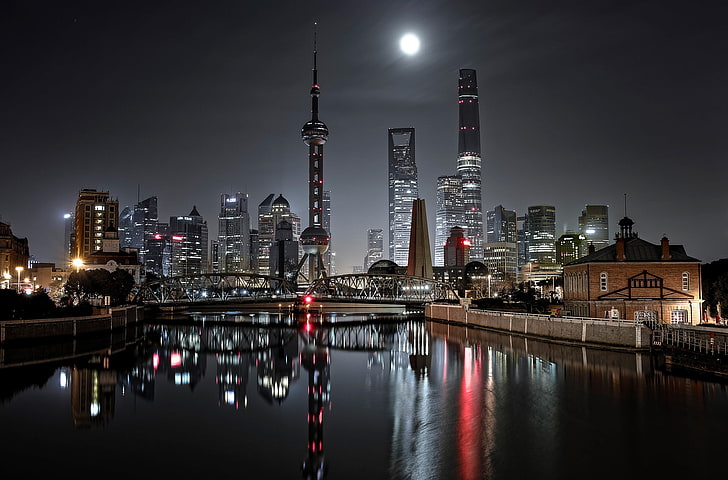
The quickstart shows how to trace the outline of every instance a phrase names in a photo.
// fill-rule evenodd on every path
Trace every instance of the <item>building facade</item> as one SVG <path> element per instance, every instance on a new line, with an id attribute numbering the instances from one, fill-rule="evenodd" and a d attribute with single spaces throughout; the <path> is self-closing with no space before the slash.
<path id="1" fill-rule="evenodd" d="M 514 242 L 489 242 L 484 244 L 484 258 L 483 262 L 491 276 L 491 280 L 494 291 L 498 291 L 513 286 L 517 279 L 518 268 L 517 261 L 517 244 Z"/>
<path id="2" fill-rule="evenodd" d="M 474 261 L 482 261 L 482 247 L 484 242 L 483 229 L 482 195 L 480 127 L 477 80 L 476 71 L 472 69 L 461 69 L 459 73 L 458 90 L 459 122 L 458 129 L 459 136 L 457 166 L 457 174 L 462 177 L 465 223 L 466 236 L 471 240 L 472 244 L 471 256 Z"/>
<path id="3" fill-rule="evenodd" d="M 410 232 L 412 221 L 412 210 L 414 201 L 419 198 L 417 167 L 415 161 L 415 128 L 390 128 L 388 132 L 389 172 L 389 258 L 399 265 L 406 265 L 408 260 Z"/>
<path id="4" fill-rule="evenodd" d="M 470 255 L 471 243 L 469 239 L 465 237 L 463 228 L 455 226 L 451 229 L 450 234 L 443 249 L 444 253 L 444 266 L 448 267 L 455 266 L 465 266 L 470 260 Z"/>
<path id="5" fill-rule="evenodd" d="M 74 232 L 72 238 L 73 250 L 73 258 L 79 258 L 84 259 L 94 252 L 102 249 L 104 233 L 111 225 L 115 228 L 118 224 L 119 206 L 118 200 L 112 200 L 108 192 L 103 192 L 92 189 L 82 189 L 79 193 L 74 212 Z"/>
<path id="6" fill-rule="evenodd" d="M 197 275 L 208 272 L 208 231 L 207 224 L 194 206 L 189 215 L 184 216 L 170 217 L 169 228 L 169 257 L 170 267 L 169 276 L 192 275 Z"/>
<path id="7" fill-rule="evenodd" d="M 21 271 L 28 269 L 30 256 L 29 251 L 29 246 L 27 238 L 20 238 L 14 235 L 10 225 L 6 223 L 0 222 L 0 276 L 0 283 L 3 288 L 13 288 L 14 284 L 19 290 L 18 281 L 18 269 Z"/>
<path id="8" fill-rule="evenodd" d="M 566 232 L 559 237 L 556 243 L 556 262 L 561 266 L 574 261 L 584 256 L 588 253 L 588 245 L 586 235 L 574 232 Z"/>
<path id="9" fill-rule="evenodd" d="M 490 243 L 502 242 L 517 243 L 517 216 L 515 211 L 511 210 L 506 210 L 502 205 L 498 205 L 494 209 L 487 212 L 486 217 L 486 241 Z"/>
<path id="10" fill-rule="evenodd" d="M 596 250 L 606 247 L 609 243 L 610 238 L 609 233 L 608 205 L 586 205 L 578 219 L 579 233 L 585 235 L 588 243 L 592 244 Z"/>
<path id="11" fill-rule="evenodd" d="M 536 262 L 542 265 L 551 265 L 556 264 L 556 210 L 554 206 L 546 205 L 539 205 L 537 206 L 529 206 L 527 212 L 527 217 L 526 239 L 528 247 L 528 262 Z"/>
<path id="12" fill-rule="evenodd" d="M 462 177 L 456 175 L 452 176 L 440 176 L 437 180 L 437 185 L 435 231 L 435 241 L 434 266 L 444 266 L 444 247 L 450 234 L 451 228 L 465 225 L 463 192 L 462 183 Z"/>
<path id="13" fill-rule="evenodd" d="M 614 243 L 564 266 L 564 309 L 574 315 L 599 318 L 622 319 L 655 323 L 690 324 L 700 324 L 702 311 L 701 261 L 687 255 L 682 245 L 671 245 L 665 235 L 658 245 L 642 240 L 632 230 L 633 221 L 626 216 L 620 222 L 620 231 Z"/>
<path id="14" fill-rule="evenodd" d="M 376 228 L 367 230 L 367 253 L 364 258 L 363 267 L 363 271 L 366 272 L 373 264 L 382 259 L 384 254 L 383 235 L 383 229 Z"/>
<path id="15" fill-rule="evenodd" d="M 248 211 L 248 196 L 240 191 L 233 194 L 221 194 L 220 209 L 218 216 L 218 238 L 211 251 L 214 255 L 212 263 L 214 270 L 224 272 L 250 272 L 250 219 Z"/>

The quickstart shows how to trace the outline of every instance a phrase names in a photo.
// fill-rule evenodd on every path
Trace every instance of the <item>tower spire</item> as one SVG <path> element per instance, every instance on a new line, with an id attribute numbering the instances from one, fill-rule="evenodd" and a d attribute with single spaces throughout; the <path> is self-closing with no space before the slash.
<path id="1" fill-rule="evenodd" d="M 323 152 L 328 135 L 328 128 L 318 117 L 318 99 L 320 91 L 317 79 L 317 23 L 314 23 L 313 68 L 313 82 L 310 93 L 312 99 L 311 118 L 303 127 L 301 131 L 302 139 L 309 149 L 309 226 L 301 233 L 300 240 L 305 254 L 298 267 L 299 272 L 307 258 L 309 262 L 309 270 L 308 280 L 313 281 L 321 275 L 325 276 L 322 259 L 322 255 L 327 251 L 329 242 L 329 233 L 322 227 L 323 219 L 323 196 L 324 180 L 323 161 L 324 157 Z"/>

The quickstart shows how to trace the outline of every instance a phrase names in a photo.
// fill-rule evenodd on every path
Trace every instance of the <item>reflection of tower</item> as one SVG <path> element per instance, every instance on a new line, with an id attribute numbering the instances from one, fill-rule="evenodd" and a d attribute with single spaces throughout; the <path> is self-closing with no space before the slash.
<path id="1" fill-rule="evenodd" d="M 115 389 L 117 378 L 116 372 L 110 370 L 73 367 L 71 383 L 71 402 L 75 427 L 89 427 L 95 424 L 107 425 L 114 416 L 115 398 Z"/>
<path id="2" fill-rule="evenodd" d="M 279 404 L 288 397 L 290 386 L 299 378 L 298 351 L 298 338 L 294 330 L 284 329 L 268 330 L 265 336 L 265 343 L 271 348 L 258 351 L 256 356 L 257 374 L 257 385 L 258 393 L 269 403 L 275 401 Z M 261 333 L 258 337 L 263 338 Z"/>
<path id="3" fill-rule="evenodd" d="M 215 381 L 218 386 L 218 406 L 230 406 L 235 409 L 239 409 L 242 403 L 244 409 L 247 405 L 247 399 L 246 392 L 250 359 L 249 355 L 243 355 L 239 352 L 222 352 L 216 354 L 217 366 Z"/>
<path id="4" fill-rule="evenodd" d="M 307 457 L 302 466 L 303 475 L 304 479 L 321 479 L 326 477 L 328 468 L 324 455 L 323 432 L 323 411 L 330 398 L 330 372 L 329 353 L 327 348 L 317 345 L 316 341 L 312 335 L 307 342 L 301 355 L 301 364 L 308 372 L 308 412 L 307 416 L 308 430 Z"/>
<path id="5" fill-rule="evenodd" d="M 301 133 L 303 141 L 309 146 L 309 226 L 301 233 L 300 240 L 304 252 L 304 256 L 300 262 L 298 270 L 308 261 L 308 281 L 313 281 L 321 276 L 327 276 L 323 263 L 323 254 L 328 250 L 329 236 L 326 230 L 322 227 L 323 217 L 323 147 L 326 142 L 329 133 L 325 124 L 318 119 L 318 99 L 320 91 L 317 81 L 316 50 L 316 42 L 314 38 L 313 67 L 313 84 L 310 91 L 312 99 L 312 118 L 303 127 Z"/>

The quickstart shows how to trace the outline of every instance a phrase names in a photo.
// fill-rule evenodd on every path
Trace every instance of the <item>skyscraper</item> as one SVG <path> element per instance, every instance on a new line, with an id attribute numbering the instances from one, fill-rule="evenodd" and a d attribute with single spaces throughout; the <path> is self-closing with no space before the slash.
<path id="1" fill-rule="evenodd" d="M 487 230 L 486 237 L 487 242 L 491 243 L 500 242 L 517 243 L 517 217 L 515 211 L 504 209 L 502 205 L 498 205 L 494 209 L 487 212 L 486 219 Z"/>
<path id="2" fill-rule="evenodd" d="M 375 228 L 367 230 L 367 253 L 364 258 L 363 267 L 366 273 L 371 265 L 383 258 L 383 229 L 379 228 Z"/>
<path id="3" fill-rule="evenodd" d="M 271 192 L 258 206 L 258 230 L 257 234 L 258 250 L 258 273 L 262 275 L 270 275 L 270 270 L 269 259 L 271 246 L 274 239 L 275 225 L 272 210 L 272 204 L 275 199 L 275 195 Z"/>
<path id="4" fill-rule="evenodd" d="M 208 261 L 208 233 L 207 224 L 194 206 L 189 215 L 185 216 L 170 217 L 169 227 L 170 237 L 170 269 L 169 274 L 173 276 L 184 275 L 195 275 L 207 272 Z"/>
<path id="5" fill-rule="evenodd" d="M 323 219 L 322 226 L 329 235 L 330 238 L 328 250 L 324 253 L 323 260 L 325 268 L 329 275 L 336 275 L 335 258 L 335 253 L 332 249 L 331 228 L 331 191 L 326 189 L 323 193 Z"/>
<path id="6" fill-rule="evenodd" d="M 445 266 L 457 266 L 464 267 L 470 260 L 470 254 L 471 242 L 464 235 L 464 228 L 455 226 L 451 230 L 450 236 L 447 239 L 444 247 L 441 248 L 444 250 L 444 256 Z"/>
<path id="7" fill-rule="evenodd" d="M 112 200 L 108 192 L 101 192 L 94 189 L 82 189 L 79 193 L 74 214 L 73 257 L 84 259 L 94 252 L 102 249 L 104 233 L 108 227 L 113 226 L 115 229 L 118 224 L 118 200 Z"/>
<path id="8" fill-rule="evenodd" d="M 554 206 L 544 205 L 528 207 L 526 236 L 528 245 L 528 262 L 536 262 L 543 265 L 552 265 L 556 264 L 556 212 Z"/>
<path id="9" fill-rule="evenodd" d="M 63 261 L 66 267 L 71 266 L 72 258 L 72 253 L 71 249 L 72 245 L 72 239 L 74 227 L 74 215 L 71 213 L 65 213 L 63 219 L 64 217 L 64 254 Z"/>
<path id="10" fill-rule="evenodd" d="M 250 220 L 248 210 L 248 196 L 240 191 L 233 194 L 221 194 L 220 212 L 218 216 L 218 237 L 217 256 L 219 264 L 218 269 L 223 272 L 246 272 L 250 270 Z"/>
<path id="11" fill-rule="evenodd" d="M 309 203 L 308 207 L 309 215 L 309 225 L 301 234 L 300 241 L 304 254 L 302 261 L 308 260 L 308 270 L 305 276 L 309 282 L 326 275 L 325 267 L 323 263 L 323 254 L 327 251 L 329 243 L 329 234 L 323 227 L 323 212 L 324 172 L 323 168 L 324 152 L 324 145 L 327 141 L 329 132 L 327 126 L 318 117 L 318 101 L 320 93 L 317 77 L 317 55 L 316 38 L 314 35 L 313 68 L 313 80 L 310 95 L 312 100 L 311 119 L 305 123 L 301 130 L 302 141 L 309 147 Z"/>
<path id="12" fill-rule="evenodd" d="M 406 265 L 408 261 L 410 230 L 412 219 L 412 211 L 413 203 L 419 196 L 417 170 L 415 162 L 415 128 L 389 128 L 388 133 L 389 173 L 389 258 L 400 266 Z"/>
<path id="13" fill-rule="evenodd" d="M 592 243 L 596 251 L 609 245 L 610 240 L 609 233 L 608 205 L 586 205 L 578 219 L 579 233 L 585 234 L 587 243 Z"/>
<path id="14" fill-rule="evenodd" d="M 472 241 L 471 256 L 472 261 L 483 261 L 483 226 L 481 180 L 481 155 L 479 110 L 476 71 L 472 69 L 460 69 L 459 76 L 458 103 L 459 107 L 459 134 L 457 168 L 457 173 L 462 177 L 466 236 Z"/>
<path id="15" fill-rule="evenodd" d="M 440 176 L 437 180 L 437 184 L 435 236 L 434 266 L 444 266 L 444 247 L 447 240 L 453 227 L 465 227 L 463 196 L 462 181 L 462 177 L 456 175 L 452 176 Z"/>

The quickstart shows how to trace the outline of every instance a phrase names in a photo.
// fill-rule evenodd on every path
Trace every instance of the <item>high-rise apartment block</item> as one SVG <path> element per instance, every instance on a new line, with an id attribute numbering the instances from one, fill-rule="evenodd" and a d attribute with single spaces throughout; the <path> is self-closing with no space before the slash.
<path id="1" fill-rule="evenodd" d="M 436 212 L 435 231 L 435 241 L 434 266 L 444 266 L 444 248 L 452 228 L 465 226 L 462 178 L 458 175 L 453 176 L 440 176 L 437 180 Z"/>
<path id="2" fill-rule="evenodd" d="M 369 267 L 383 258 L 383 250 L 384 246 L 383 241 L 383 229 L 369 229 L 367 232 L 367 253 L 364 258 L 363 267 L 364 272 L 368 271 Z"/>
<path id="3" fill-rule="evenodd" d="M 608 205 L 586 205 L 578 219 L 579 233 L 586 235 L 586 241 L 594 246 L 596 251 L 609 245 L 610 240 L 609 233 Z"/>
<path id="4" fill-rule="evenodd" d="M 484 242 L 483 231 L 482 197 L 481 184 L 481 155 L 478 92 L 476 71 L 472 69 L 461 69 L 459 73 L 458 92 L 459 116 L 459 134 L 457 168 L 457 174 L 462 177 L 466 236 L 472 241 L 471 258 L 475 261 L 481 261 L 483 257 L 482 247 Z"/>
<path id="5" fill-rule="evenodd" d="M 104 233 L 109 226 L 116 228 L 118 224 L 119 205 L 118 200 L 112 200 L 108 192 L 103 192 L 92 189 L 82 189 L 79 193 L 74 213 L 74 232 L 72 237 L 73 257 L 84 259 L 94 252 L 102 249 Z"/>
<path id="6" fill-rule="evenodd" d="M 409 250 L 409 245 L 413 203 L 419 196 L 417 170 L 415 160 L 415 128 L 389 128 L 388 133 L 389 173 L 389 254 L 390 260 L 401 266 L 407 265 Z"/>
<path id="7" fill-rule="evenodd" d="M 248 196 L 240 191 L 233 194 L 221 194 L 220 212 L 218 216 L 218 238 L 213 253 L 217 256 L 213 260 L 213 271 L 217 265 L 217 271 L 226 272 L 246 272 L 250 270 L 250 220 L 248 210 Z"/>

